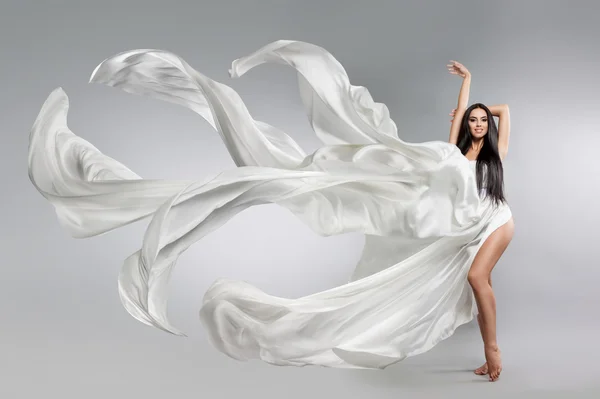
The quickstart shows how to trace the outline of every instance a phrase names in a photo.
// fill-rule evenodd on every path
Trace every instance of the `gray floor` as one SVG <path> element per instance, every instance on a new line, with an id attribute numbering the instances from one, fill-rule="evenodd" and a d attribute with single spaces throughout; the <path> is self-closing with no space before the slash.
<path id="1" fill-rule="evenodd" d="M 499 340 L 503 354 L 503 373 L 498 381 L 490 383 L 484 377 L 473 375 L 472 370 L 483 362 L 483 353 L 477 325 L 473 322 L 458 329 L 455 334 L 425 354 L 408 359 L 384 370 L 341 370 L 313 367 L 295 368 L 270 366 L 258 361 L 238 362 L 216 352 L 206 341 L 203 333 L 190 324 L 188 330 L 193 331 L 190 338 L 176 338 L 137 324 L 121 312 L 113 301 L 114 312 L 113 316 L 95 317 L 93 312 L 95 305 L 87 303 L 73 304 L 70 308 L 48 309 L 46 314 L 31 314 L 33 328 L 25 330 L 11 324 L 4 328 L 2 374 L 9 377 L 0 387 L 3 398 L 34 398 L 44 393 L 71 398 L 139 397 L 156 398 L 175 395 L 179 398 L 209 397 L 234 398 L 245 392 L 251 397 L 279 398 L 332 397 L 358 398 L 363 397 L 396 398 L 409 393 L 411 398 L 456 397 L 484 394 L 488 397 L 534 398 L 558 397 L 597 398 L 600 391 L 595 360 L 600 353 L 598 325 L 557 326 L 550 317 L 545 323 L 524 321 L 499 329 Z M 72 321 L 59 324 L 52 320 L 51 314 L 72 314 Z M 84 294 L 75 289 L 73 303 Z M 173 318 L 184 319 L 177 311 Z"/>

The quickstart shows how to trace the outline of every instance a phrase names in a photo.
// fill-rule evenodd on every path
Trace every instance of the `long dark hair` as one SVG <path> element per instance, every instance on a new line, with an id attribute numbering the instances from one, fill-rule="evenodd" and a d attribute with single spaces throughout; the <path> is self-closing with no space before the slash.
<path id="1" fill-rule="evenodd" d="M 478 155 L 476 166 L 476 178 L 479 193 L 481 189 L 484 181 L 485 168 L 487 168 L 487 183 L 486 192 L 487 196 L 497 204 L 501 202 L 506 202 L 503 187 L 503 182 L 504 178 L 502 161 L 501 161 L 498 149 L 498 130 L 492 114 L 488 107 L 481 103 L 475 103 L 466 110 L 462 119 L 457 141 L 457 146 L 465 156 L 472 144 L 472 137 L 470 132 L 468 120 L 473 109 L 481 108 L 487 113 L 488 127 L 487 134 L 483 137 L 484 143 Z"/>

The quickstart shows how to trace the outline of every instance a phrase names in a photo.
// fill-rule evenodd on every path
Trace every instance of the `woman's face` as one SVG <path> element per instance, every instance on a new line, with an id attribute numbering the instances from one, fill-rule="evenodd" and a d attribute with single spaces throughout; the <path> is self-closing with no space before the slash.
<path id="1" fill-rule="evenodd" d="M 488 128 L 488 121 L 487 114 L 482 108 L 477 108 L 472 110 L 468 120 L 470 130 L 471 134 L 474 138 L 481 138 L 487 134 Z"/>

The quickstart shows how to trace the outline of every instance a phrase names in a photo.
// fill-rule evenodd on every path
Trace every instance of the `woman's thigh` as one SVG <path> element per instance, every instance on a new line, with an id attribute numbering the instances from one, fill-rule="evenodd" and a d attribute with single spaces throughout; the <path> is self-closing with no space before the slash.
<path id="1" fill-rule="evenodd" d="M 478 251 L 470 268 L 468 275 L 469 281 L 487 281 L 491 284 L 491 274 L 492 270 L 512 239 L 514 232 L 514 221 L 512 217 L 507 222 L 498 228 L 489 235 Z"/>

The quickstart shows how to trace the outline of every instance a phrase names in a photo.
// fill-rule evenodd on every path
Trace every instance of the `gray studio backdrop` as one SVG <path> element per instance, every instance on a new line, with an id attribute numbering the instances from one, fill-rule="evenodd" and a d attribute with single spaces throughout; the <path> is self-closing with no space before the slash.
<path id="1" fill-rule="evenodd" d="M 1 207 L 0 348 L 0 398 L 160 398 L 236 398 L 241 396 L 270 398 L 399 397 L 482 393 L 503 395 L 539 391 L 596 394 L 599 350 L 598 287 L 600 264 L 597 258 L 600 132 L 598 126 L 600 69 L 598 4 L 579 1 L 412 1 L 218 1 L 1 1 L 0 14 Z M 181 107 L 86 82 L 98 62 L 118 52 L 141 47 L 170 50 L 210 77 L 237 89 L 255 119 L 266 121 L 288 132 L 308 152 L 321 145 L 310 129 L 297 92 L 295 71 L 279 65 L 264 65 L 233 81 L 227 74 L 231 61 L 277 39 L 303 40 L 325 47 L 344 65 L 353 84 L 366 86 L 377 101 L 387 104 L 403 139 L 411 142 L 448 139 L 450 112 L 455 106 L 461 79 L 445 70 L 448 60 L 459 60 L 473 73 L 470 103 L 510 104 L 512 128 L 509 153 L 505 161 L 506 190 L 516 225 L 515 237 L 493 273 L 498 311 L 498 337 L 505 369 L 499 382 L 491 384 L 469 372 L 484 362 L 482 342 L 474 320 L 429 352 L 380 371 L 274 367 L 257 361 L 238 363 L 211 348 L 196 316 L 205 290 L 218 276 L 246 280 L 271 294 L 294 298 L 345 283 L 361 253 L 363 237 L 356 233 L 326 238 L 317 236 L 283 208 L 268 204 L 249 209 L 188 250 L 180 259 L 172 277 L 170 311 L 172 322 L 189 334 L 190 338 L 175 337 L 137 322 L 120 306 L 116 278 L 124 258 L 139 248 L 147 220 L 84 241 L 71 238 L 59 225 L 51 205 L 32 187 L 27 176 L 28 131 L 48 94 L 60 85 L 70 98 L 69 127 L 76 133 L 145 178 L 202 179 L 235 167 L 217 133 L 197 115 Z"/>

